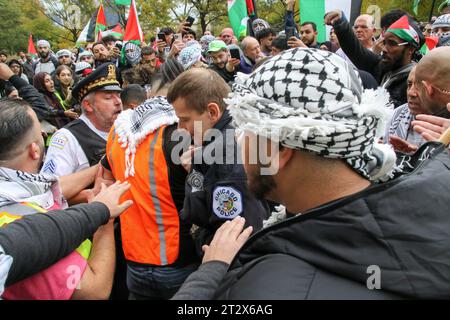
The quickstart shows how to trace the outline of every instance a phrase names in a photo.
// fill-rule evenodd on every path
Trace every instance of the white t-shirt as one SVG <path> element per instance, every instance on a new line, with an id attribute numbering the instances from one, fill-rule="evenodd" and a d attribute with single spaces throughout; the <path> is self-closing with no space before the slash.
<path id="1" fill-rule="evenodd" d="M 53 135 L 46 155 L 44 164 L 41 170 L 42 173 L 50 173 L 55 174 L 58 176 L 65 176 L 82 170 L 90 167 L 88 159 L 76 138 L 69 130 L 63 128 L 60 129 Z M 89 120 L 85 115 L 81 115 L 80 120 L 84 121 L 89 128 L 106 142 L 108 137 L 109 132 L 103 132 L 97 129 Z"/>
<path id="2" fill-rule="evenodd" d="M 45 72 L 51 74 L 55 71 L 55 67 L 52 61 L 50 60 L 46 62 L 44 62 L 44 63 L 40 61 L 36 64 L 35 73 L 36 74 L 41 72 Z"/>

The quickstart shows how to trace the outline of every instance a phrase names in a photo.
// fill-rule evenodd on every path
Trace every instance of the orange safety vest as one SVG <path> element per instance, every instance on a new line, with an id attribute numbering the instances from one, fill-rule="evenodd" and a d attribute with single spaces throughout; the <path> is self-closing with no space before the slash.
<path id="1" fill-rule="evenodd" d="M 133 200 L 133 205 L 122 214 L 120 218 L 123 250 L 127 260 L 141 264 L 162 265 L 172 264 L 177 260 L 179 253 L 180 224 L 178 212 L 172 197 L 169 181 L 168 171 L 163 148 L 163 134 L 165 125 L 147 136 L 145 140 L 140 144 L 136 151 L 134 163 L 136 175 L 125 178 L 126 163 L 125 150 L 118 141 L 118 137 L 115 133 L 113 126 L 108 139 L 106 153 L 112 172 L 116 180 L 127 181 L 131 184 L 131 189 L 122 196 L 121 201 Z"/>

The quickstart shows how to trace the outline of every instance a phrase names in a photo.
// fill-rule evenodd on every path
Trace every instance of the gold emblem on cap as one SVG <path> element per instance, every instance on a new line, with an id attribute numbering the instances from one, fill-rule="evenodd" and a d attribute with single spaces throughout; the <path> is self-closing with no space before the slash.
<path id="1" fill-rule="evenodd" d="M 112 64 L 111 63 L 108 67 L 108 74 L 107 79 L 114 80 L 116 80 L 116 72 L 115 68 L 116 69 L 114 65 Z"/>
<path id="2" fill-rule="evenodd" d="M 102 77 L 86 85 L 80 90 L 79 97 L 80 101 L 85 97 L 88 92 L 97 87 L 102 87 L 108 85 L 116 85 L 120 86 L 120 83 L 117 81 L 116 76 L 116 69 L 115 65 L 111 64 L 108 67 L 108 73 L 107 77 Z"/>

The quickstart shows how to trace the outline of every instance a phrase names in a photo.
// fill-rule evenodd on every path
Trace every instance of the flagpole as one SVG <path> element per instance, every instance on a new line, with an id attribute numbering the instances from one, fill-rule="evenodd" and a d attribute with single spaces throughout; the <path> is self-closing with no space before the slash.
<path id="1" fill-rule="evenodd" d="M 429 18 L 429 22 L 431 21 L 433 14 L 433 13 L 435 6 L 436 0 L 433 0 L 430 14 Z"/>

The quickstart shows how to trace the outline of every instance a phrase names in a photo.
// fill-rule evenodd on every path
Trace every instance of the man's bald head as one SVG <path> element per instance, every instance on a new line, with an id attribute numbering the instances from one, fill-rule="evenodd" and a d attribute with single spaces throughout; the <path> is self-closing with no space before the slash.
<path id="1" fill-rule="evenodd" d="M 260 56 L 261 51 L 259 42 L 254 38 L 250 36 L 247 36 L 242 40 L 241 45 L 242 51 L 243 51 L 245 56 L 246 56 L 254 61 Z"/>
<path id="2" fill-rule="evenodd" d="M 415 85 L 418 90 L 420 100 L 423 107 L 428 110 L 430 114 L 438 113 L 446 107 L 447 103 L 450 103 L 450 58 L 450 47 L 441 47 L 433 50 L 419 62 L 416 68 L 415 81 Z"/>
<path id="3" fill-rule="evenodd" d="M 442 89 L 448 90 L 450 85 L 450 47 L 441 47 L 433 50 L 427 55 L 421 59 L 417 66 L 416 72 L 416 76 L 418 79 L 418 81 L 426 81 Z"/>

